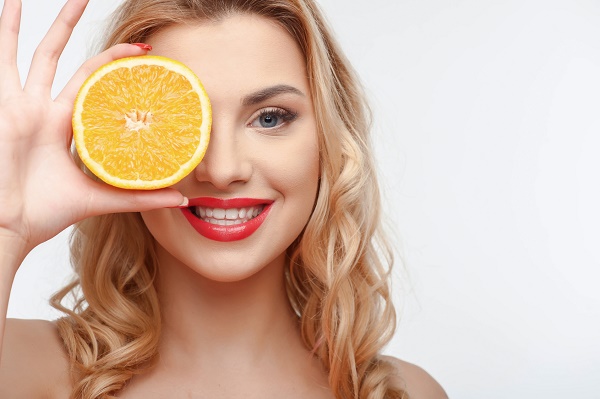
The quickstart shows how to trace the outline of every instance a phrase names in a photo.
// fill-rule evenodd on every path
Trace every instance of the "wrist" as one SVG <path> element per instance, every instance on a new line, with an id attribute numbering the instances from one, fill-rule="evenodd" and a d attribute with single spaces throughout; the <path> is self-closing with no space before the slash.
<path id="1" fill-rule="evenodd" d="M 0 271 L 2 280 L 4 281 L 8 280 L 12 281 L 19 267 L 25 258 L 28 252 L 26 241 L 23 238 L 9 234 L 5 234 L 0 229 Z"/>

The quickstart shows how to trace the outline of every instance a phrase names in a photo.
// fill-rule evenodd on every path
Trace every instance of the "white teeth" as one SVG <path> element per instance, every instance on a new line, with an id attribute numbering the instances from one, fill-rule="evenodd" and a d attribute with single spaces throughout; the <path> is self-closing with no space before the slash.
<path id="1" fill-rule="evenodd" d="M 230 208 L 225 211 L 225 218 L 229 220 L 233 220 L 238 219 L 238 210 L 235 208 Z"/>
<path id="2" fill-rule="evenodd" d="M 225 217 L 225 210 L 220 208 L 215 208 L 212 213 L 212 217 L 216 219 L 224 219 Z"/>
<path id="3" fill-rule="evenodd" d="M 254 206 L 243 208 L 231 208 L 227 209 L 202 207 L 198 206 L 192 208 L 194 214 L 209 223 L 220 225 L 234 225 L 244 223 L 259 215 L 264 208 L 263 204 L 258 206 Z"/>

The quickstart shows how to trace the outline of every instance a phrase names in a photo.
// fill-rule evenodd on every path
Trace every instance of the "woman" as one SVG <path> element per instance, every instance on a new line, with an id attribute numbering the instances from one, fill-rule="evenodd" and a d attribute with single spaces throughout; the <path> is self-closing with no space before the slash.
<path id="1" fill-rule="evenodd" d="M 20 8 L 19 0 L 5 0 L 0 26 L 0 135 L 3 141 L 0 171 L 2 312 L 6 313 L 10 284 L 22 260 L 32 248 L 76 222 L 71 248 L 77 279 L 54 296 L 51 303 L 68 315 L 56 322 L 10 320 L 6 323 L 0 375 L 0 398 L 162 398 L 166 397 L 349 398 L 444 398 L 444 392 L 432 378 L 415 366 L 379 354 L 394 329 L 394 312 L 388 289 L 388 257 L 379 230 L 379 199 L 367 135 L 368 125 L 363 96 L 352 72 L 311 0 L 300 1 L 130 0 L 117 10 L 105 44 L 105 51 L 85 63 L 54 101 L 49 96 L 57 60 L 86 4 L 86 0 L 69 0 L 37 50 L 25 85 L 21 87 L 15 62 Z M 152 53 L 183 61 L 201 77 L 213 104 L 211 143 L 202 164 L 171 189 L 142 193 L 109 188 L 81 173 L 69 154 L 70 116 L 76 91 L 91 72 L 112 59 L 145 54 L 152 48 Z M 251 213 L 261 226 L 249 236 L 215 236 L 196 229 L 194 220 L 208 214 L 219 220 L 226 213 L 245 221 Z M 61 303 L 70 292 L 77 297 L 72 310 Z"/>

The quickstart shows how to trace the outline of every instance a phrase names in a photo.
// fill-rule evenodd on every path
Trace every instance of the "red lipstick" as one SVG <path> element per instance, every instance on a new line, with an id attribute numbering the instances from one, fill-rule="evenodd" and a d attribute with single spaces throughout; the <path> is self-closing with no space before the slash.
<path id="1" fill-rule="evenodd" d="M 235 241 L 247 238 L 255 232 L 262 224 L 267 217 L 271 208 L 272 200 L 252 198 L 235 198 L 227 199 L 208 197 L 190 199 L 188 208 L 182 208 L 181 211 L 191 225 L 199 234 L 207 238 L 215 241 L 226 242 Z M 260 214 L 253 218 L 243 223 L 232 225 L 220 225 L 207 222 L 194 214 L 190 208 L 195 206 L 225 209 L 249 207 L 263 205 L 264 207 Z"/>

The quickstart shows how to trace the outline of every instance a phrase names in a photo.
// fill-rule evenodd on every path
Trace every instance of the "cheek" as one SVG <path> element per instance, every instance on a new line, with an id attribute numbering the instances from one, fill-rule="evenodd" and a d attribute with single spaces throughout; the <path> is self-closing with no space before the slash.
<path id="1" fill-rule="evenodd" d="M 310 137 L 302 140 L 297 140 L 292 143 L 287 143 L 283 146 L 270 154 L 268 163 L 269 167 L 267 172 L 272 183 L 283 193 L 287 200 L 292 200 L 292 194 L 299 199 L 303 199 L 307 197 L 314 201 L 319 175 L 319 152 L 316 137 Z"/>

